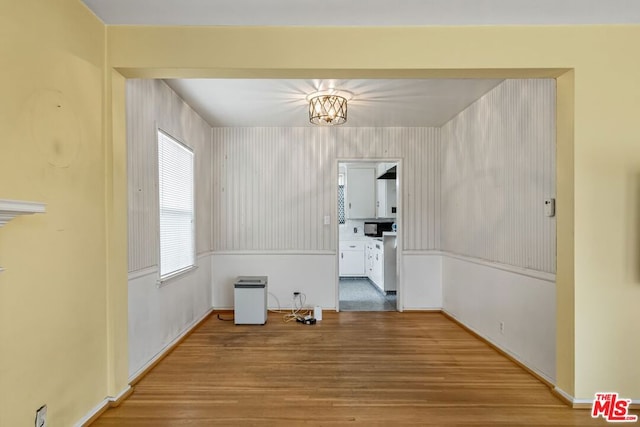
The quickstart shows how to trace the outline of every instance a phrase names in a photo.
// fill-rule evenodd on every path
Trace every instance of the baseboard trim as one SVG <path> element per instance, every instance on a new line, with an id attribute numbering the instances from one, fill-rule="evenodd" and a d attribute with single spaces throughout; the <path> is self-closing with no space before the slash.
<path id="1" fill-rule="evenodd" d="M 198 327 L 212 315 L 215 309 L 209 308 L 200 318 L 196 320 L 171 342 L 164 347 L 160 352 L 129 378 L 130 385 L 134 386 L 145 376 L 159 363 L 167 356 L 180 344 Z"/>
<path id="2" fill-rule="evenodd" d="M 551 390 L 553 394 L 561 400 L 568 406 L 575 408 L 574 403 L 574 399 L 572 396 L 565 392 L 561 389 L 557 387 L 552 387 Z"/>
<path id="3" fill-rule="evenodd" d="M 100 404 L 95 407 L 84 417 L 75 424 L 75 427 L 88 427 L 94 422 L 108 409 L 117 407 L 133 393 L 134 389 L 133 387 L 129 385 L 117 395 L 113 397 L 111 396 L 104 399 Z"/>
<path id="4" fill-rule="evenodd" d="M 76 423 L 75 427 L 88 427 L 106 411 L 111 408 L 117 407 L 129 397 L 134 391 L 134 386 L 160 362 L 180 344 L 199 326 L 210 317 L 214 310 L 211 307 L 205 314 L 195 321 L 180 335 L 176 339 L 166 346 L 137 373 L 129 379 L 130 384 L 124 390 L 114 397 L 108 397 L 93 409 L 84 417 Z"/>
<path id="5" fill-rule="evenodd" d="M 557 387 L 553 387 L 552 391 L 555 395 L 566 403 L 566 404 L 574 409 L 587 409 L 591 410 L 593 406 L 593 400 L 589 399 L 577 399 L 572 396 L 561 389 Z M 640 409 L 640 400 L 632 400 L 629 409 L 635 410 Z"/>
<path id="6" fill-rule="evenodd" d="M 443 315 L 479 339 L 487 344 L 496 351 L 523 369 L 527 372 L 552 390 L 554 390 L 555 386 L 552 382 L 516 358 L 510 353 L 501 348 L 463 323 L 452 315 L 443 309 L 441 311 Z M 561 400 L 566 403 L 564 399 Z"/>

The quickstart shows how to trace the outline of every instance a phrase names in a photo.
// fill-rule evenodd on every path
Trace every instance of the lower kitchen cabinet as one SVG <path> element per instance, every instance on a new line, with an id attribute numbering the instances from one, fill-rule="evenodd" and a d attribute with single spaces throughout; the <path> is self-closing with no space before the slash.
<path id="1" fill-rule="evenodd" d="M 369 278 L 380 290 L 384 291 L 384 251 L 382 243 L 383 242 L 375 241 L 372 244 L 370 253 L 371 257 L 371 269 L 368 273 Z"/>
<path id="2" fill-rule="evenodd" d="M 373 276 L 373 265 L 375 256 L 373 251 L 374 245 L 372 240 L 366 244 L 365 251 L 365 274 L 370 280 Z"/>
<path id="3" fill-rule="evenodd" d="M 342 241 L 339 245 L 339 276 L 344 277 L 362 277 L 366 276 L 365 267 L 365 241 Z"/>

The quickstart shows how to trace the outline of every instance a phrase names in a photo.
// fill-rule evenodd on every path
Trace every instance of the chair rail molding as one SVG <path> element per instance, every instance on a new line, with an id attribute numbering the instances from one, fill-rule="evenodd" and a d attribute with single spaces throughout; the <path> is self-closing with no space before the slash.
<path id="1" fill-rule="evenodd" d="M 15 218 L 22 215 L 27 215 L 46 212 L 46 205 L 43 203 L 27 201 L 21 201 L 4 199 L 0 199 L 0 228 L 1 228 L 10 221 Z M 5 270 L 1 267 L 0 268 L 0 273 Z"/>
<path id="2" fill-rule="evenodd" d="M 4 199 L 0 199 L 0 228 L 13 219 L 19 216 L 46 212 L 46 205 L 43 203 L 27 201 L 21 201 Z"/>

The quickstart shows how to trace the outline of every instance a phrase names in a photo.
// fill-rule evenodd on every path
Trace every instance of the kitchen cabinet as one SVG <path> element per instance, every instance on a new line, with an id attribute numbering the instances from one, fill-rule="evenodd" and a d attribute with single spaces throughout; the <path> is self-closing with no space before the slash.
<path id="1" fill-rule="evenodd" d="M 395 209 L 397 205 L 397 196 L 396 179 L 376 179 L 376 218 L 395 218 L 396 214 Z M 378 165 L 377 172 L 378 176 L 383 174 L 390 167 L 396 166 L 392 163 L 382 163 Z"/>
<path id="2" fill-rule="evenodd" d="M 382 241 L 376 240 L 372 240 L 366 244 L 365 251 L 365 265 L 366 275 L 372 283 L 385 293 L 396 291 L 396 277 L 397 273 L 396 252 L 396 233 L 384 233 Z"/>
<path id="3" fill-rule="evenodd" d="M 339 277 L 366 277 L 365 266 L 365 241 L 341 241 L 339 245 Z"/>
<path id="4" fill-rule="evenodd" d="M 385 232 L 383 235 L 383 249 L 384 253 L 383 266 L 383 289 L 385 292 L 396 291 L 397 287 L 397 234 L 394 232 Z"/>
<path id="5" fill-rule="evenodd" d="M 376 169 L 372 167 L 347 167 L 347 173 L 345 207 L 346 218 L 351 219 L 366 219 L 375 217 L 376 179 Z"/>
<path id="6" fill-rule="evenodd" d="M 373 241 L 369 241 L 366 245 L 365 252 L 365 273 L 367 277 L 371 280 L 373 280 L 373 265 L 375 257 L 374 250 L 374 245 Z"/>
<path id="7" fill-rule="evenodd" d="M 367 276 L 371 282 L 372 282 L 382 291 L 384 291 L 384 250 L 382 242 L 374 240 L 369 244 L 367 246 Z"/>

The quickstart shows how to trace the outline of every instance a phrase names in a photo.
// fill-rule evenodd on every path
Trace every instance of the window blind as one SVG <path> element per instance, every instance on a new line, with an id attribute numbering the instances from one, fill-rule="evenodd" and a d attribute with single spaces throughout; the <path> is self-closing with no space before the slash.
<path id="1" fill-rule="evenodd" d="M 194 201 L 194 156 L 191 150 L 167 134 L 159 130 L 158 135 L 159 194 L 160 232 L 160 273 L 161 279 L 179 272 L 193 266 L 195 262 Z"/>

